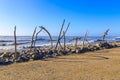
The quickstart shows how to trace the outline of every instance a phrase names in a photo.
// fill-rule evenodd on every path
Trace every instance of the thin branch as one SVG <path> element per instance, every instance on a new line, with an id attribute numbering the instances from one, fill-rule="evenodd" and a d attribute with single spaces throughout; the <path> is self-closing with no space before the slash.
<path id="1" fill-rule="evenodd" d="M 63 28 L 64 26 L 65 20 L 64 18 L 63 22 L 60 32 L 58 38 L 55 48 L 56 49 L 58 45 L 58 43 L 61 43 L 59 42 Z"/>
<path id="2" fill-rule="evenodd" d="M 34 40 L 34 36 L 36 32 L 37 27 L 35 27 L 32 37 L 31 45 L 30 50 L 30 52 L 33 46 Z"/>
<path id="3" fill-rule="evenodd" d="M 41 28 L 36 34 L 34 43 L 34 47 L 35 47 L 36 41 L 38 37 L 38 35 L 42 30 Z"/>
<path id="4" fill-rule="evenodd" d="M 67 27 L 64 33 L 60 38 L 61 39 L 62 39 L 68 30 L 69 26 L 70 26 L 70 22 L 69 22 Z"/>
<path id="5" fill-rule="evenodd" d="M 105 40 L 106 34 L 107 36 L 110 29 L 107 29 L 104 33 L 102 37 L 103 42 Z"/>
<path id="6" fill-rule="evenodd" d="M 87 42 L 87 33 L 89 32 L 86 31 L 83 42 L 83 48 L 85 45 L 86 40 Z"/>

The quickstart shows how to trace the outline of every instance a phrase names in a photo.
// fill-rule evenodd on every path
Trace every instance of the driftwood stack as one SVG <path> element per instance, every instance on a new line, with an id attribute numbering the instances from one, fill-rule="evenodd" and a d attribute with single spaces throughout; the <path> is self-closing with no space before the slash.
<path id="1" fill-rule="evenodd" d="M 109 42 L 109 44 L 106 40 L 105 42 L 105 38 L 108 33 L 109 29 L 105 31 L 105 32 L 102 37 L 102 41 L 101 39 L 100 43 L 96 44 L 90 44 L 87 39 L 87 36 L 88 32 L 86 32 L 83 40 L 83 45 L 78 45 L 78 40 L 81 40 L 81 37 L 77 37 L 72 40 L 75 40 L 75 45 L 73 46 L 66 46 L 66 34 L 69 28 L 70 24 L 69 22 L 68 25 L 65 31 L 63 31 L 64 26 L 65 22 L 65 20 L 63 20 L 63 23 L 61 27 L 60 32 L 58 37 L 57 42 L 55 46 L 53 46 L 52 37 L 50 33 L 45 27 L 41 26 L 38 28 L 41 29 L 37 32 L 36 33 L 37 28 L 36 26 L 32 36 L 30 48 L 26 50 L 20 51 L 22 52 L 17 52 L 17 44 L 16 31 L 16 27 L 15 25 L 14 32 L 14 38 L 15 50 L 14 54 L 13 52 L 6 52 L 0 53 L 0 64 L 10 64 L 16 62 L 25 62 L 31 60 L 41 60 L 47 58 L 51 58 L 63 55 L 67 55 L 77 53 L 82 53 L 90 51 L 94 51 L 98 50 L 111 48 L 116 47 L 120 47 L 120 42 Z M 48 35 L 50 39 L 51 44 L 50 48 L 40 49 L 42 48 L 37 48 L 36 46 L 36 42 L 38 39 L 38 35 L 43 29 Z M 64 43 L 65 44 L 61 45 L 61 39 L 63 39 Z M 88 45 L 85 44 L 87 43 Z"/>

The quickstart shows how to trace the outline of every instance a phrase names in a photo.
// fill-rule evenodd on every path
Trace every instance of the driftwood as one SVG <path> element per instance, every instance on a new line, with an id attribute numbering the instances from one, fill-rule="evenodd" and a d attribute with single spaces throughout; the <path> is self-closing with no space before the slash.
<path id="1" fill-rule="evenodd" d="M 70 25 L 70 23 L 68 23 L 68 25 L 65 31 L 66 32 L 62 31 L 64 32 L 62 36 L 59 38 L 59 42 L 58 42 L 61 48 L 62 48 L 62 46 L 60 42 L 60 40 L 64 37 L 65 37 L 67 31 Z"/>
<path id="2" fill-rule="evenodd" d="M 65 32 L 63 30 L 64 40 L 64 51 L 66 48 L 66 39 Z"/>
<path id="3" fill-rule="evenodd" d="M 77 36 L 75 39 L 75 48 L 77 48 L 77 46 L 79 38 Z"/>
<path id="4" fill-rule="evenodd" d="M 34 37 L 36 32 L 37 27 L 35 27 L 32 37 L 32 38 L 30 49 L 31 52 L 33 45 L 34 41 Z"/>
<path id="5" fill-rule="evenodd" d="M 68 29 L 70 25 L 70 23 L 68 23 L 68 25 L 64 33 L 60 38 L 61 39 L 62 39 L 68 30 Z"/>
<path id="6" fill-rule="evenodd" d="M 46 31 L 50 39 L 51 44 L 51 48 L 53 48 L 53 44 L 51 35 L 47 29 L 42 26 L 40 26 L 41 30 L 42 30 Z"/>
<path id="7" fill-rule="evenodd" d="M 17 48 L 16 37 L 16 25 L 14 28 L 14 40 L 15 52 L 15 60 L 17 57 Z"/>
<path id="8" fill-rule="evenodd" d="M 88 42 L 89 43 L 87 39 L 87 36 L 88 32 L 86 32 L 83 40 L 83 49 L 85 47 L 85 43 Z"/>
<path id="9" fill-rule="evenodd" d="M 40 31 L 37 32 L 35 37 L 34 46 L 35 46 L 37 38 L 38 38 L 38 34 L 43 30 L 41 28 Z"/>
<path id="10" fill-rule="evenodd" d="M 60 41 L 64 36 L 65 38 L 65 35 L 70 25 L 70 23 L 68 23 L 68 25 L 66 29 L 63 33 L 63 36 L 62 34 L 61 36 L 62 32 L 64 26 L 65 20 L 63 20 L 63 23 L 60 31 L 56 45 L 55 50 L 57 48 L 58 44 L 59 44 L 62 49 L 66 49 L 64 48 L 62 48 L 62 46 L 60 42 Z M 65 47 L 65 43 L 64 46 Z"/>
<path id="11" fill-rule="evenodd" d="M 63 22 L 60 32 L 58 38 L 55 48 L 56 49 L 58 45 L 59 42 L 60 44 L 60 39 L 62 32 L 65 22 L 65 18 L 63 21 Z"/>
<path id="12" fill-rule="evenodd" d="M 104 33 L 102 37 L 103 42 L 105 40 L 106 34 L 107 36 L 110 29 L 107 29 Z"/>

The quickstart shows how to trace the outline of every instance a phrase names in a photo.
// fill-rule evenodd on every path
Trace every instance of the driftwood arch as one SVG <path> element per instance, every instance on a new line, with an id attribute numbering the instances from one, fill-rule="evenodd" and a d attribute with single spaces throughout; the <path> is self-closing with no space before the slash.
<path id="1" fill-rule="evenodd" d="M 53 48 L 53 46 L 52 37 L 50 33 L 45 27 L 41 26 L 39 26 L 40 30 L 40 32 L 39 30 L 36 34 L 34 46 L 35 46 L 35 45 L 37 38 L 38 34 L 43 30 L 47 33 L 50 39 L 51 44 L 51 48 Z"/>

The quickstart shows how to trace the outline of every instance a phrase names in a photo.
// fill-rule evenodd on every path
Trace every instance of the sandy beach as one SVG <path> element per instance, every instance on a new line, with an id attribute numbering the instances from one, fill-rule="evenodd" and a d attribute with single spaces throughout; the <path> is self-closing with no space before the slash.
<path id="1" fill-rule="evenodd" d="M 0 80 L 120 80 L 120 48 L 114 48 L 110 49 L 106 49 L 92 52 L 87 52 L 83 54 L 74 54 L 66 56 L 60 56 L 56 58 L 51 58 L 43 60 L 32 61 L 21 63 L 16 63 L 9 65 L 4 66 L 0 66 Z"/>

